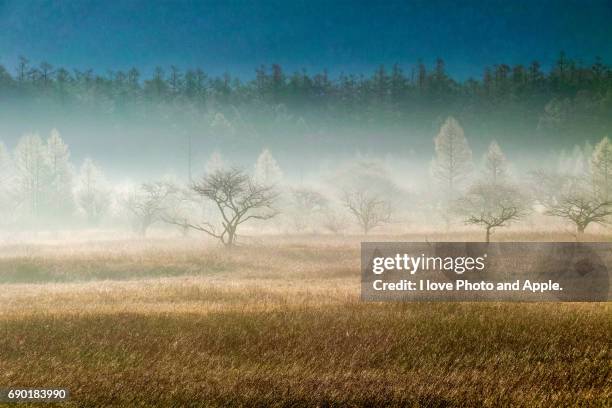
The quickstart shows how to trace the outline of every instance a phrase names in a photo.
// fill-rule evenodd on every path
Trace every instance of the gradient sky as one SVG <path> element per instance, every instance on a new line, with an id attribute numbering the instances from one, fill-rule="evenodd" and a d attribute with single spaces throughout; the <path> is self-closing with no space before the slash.
<path id="1" fill-rule="evenodd" d="M 280 63 L 289 72 L 305 67 L 310 72 L 328 69 L 332 75 L 340 72 L 369 73 L 378 65 L 398 63 L 408 68 L 420 58 L 430 66 L 438 55 L 445 59 L 449 73 L 460 79 L 481 75 L 483 65 L 501 63 L 528 63 L 537 58 L 548 67 L 563 49 L 571 57 L 590 64 L 597 55 L 612 63 L 612 1 L 547 1 L 543 0 L 521 1 L 317 1 L 313 0 L 263 1 L 128 1 L 50 1 L 0 0 L 0 62 L 13 70 L 19 54 L 36 63 L 45 60 L 56 66 L 92 68 L 101 73 L 135 66 L 149 73 L 156 65 L 167 66 L 173 64 L 183 68 L 199 66 L 209 73 L 218 74 L 227 71 L 249 79 L 260 64 Z"/>

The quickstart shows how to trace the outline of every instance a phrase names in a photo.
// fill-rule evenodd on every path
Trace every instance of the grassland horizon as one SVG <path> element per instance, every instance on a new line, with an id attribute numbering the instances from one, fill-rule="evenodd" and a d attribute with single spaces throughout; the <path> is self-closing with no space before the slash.
<path id="1" fill-rule="evenodd" d="M 607 406 L 612 398 L 610 338 L 612 324 L 610 303 L 449 303 L 367 303 L 359 300 L 360 277 L 359 244 L 363 236 L 258 236 L 229 251 L 194 238 L 89 241 L 79 244 L 47 241 L 4 245 L 0 250 L 0 384 L 4 387 L 60 387 L 70 389 L 70 400 L 60 406 L 294 406 Z M 479 234 L 464 232 L 451 234 L 375 236 L 376 240 L 478 240 Z M 573 238 L 558 232 L 527 233 L 509 231 L 495 235 L 498 240 L 561 241 Z M 612 236 L 591 233 L 584 240 L 609 241 Z"/>

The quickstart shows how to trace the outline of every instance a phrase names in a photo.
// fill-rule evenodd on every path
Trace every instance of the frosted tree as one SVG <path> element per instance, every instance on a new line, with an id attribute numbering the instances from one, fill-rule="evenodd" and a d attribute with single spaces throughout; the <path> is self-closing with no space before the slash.
<path id="1" fill-rule="evenodd" d="M 110 195 L 110 189 L 102 171 L 90 158 L 86 158 L 82 165 L 80 170 L 77 190 L 76 194 L 78 206 L 85 214 L 90 225 L 96 225 L 107 212 L 111 204 Z"/>
<path id="2" fill-rule="evenodd" d="M 219 151 L 214 151 L 211 155 L 207 162 L 206 161 L 205 170 L 206 174 L 211 174 L 219 170 L 224 170 L 227 166 L 227 164 L 220 153 Z"/>
<path id="3" fill-rule="evenodd" d="M 472 156 L 472 152 L 465 137 L 464 132 L 457 120 L 449 116 L 442 126 L 438 134 L 434 139 L 436 155 L 432 164 L 432 173 L 434 177 L 442 186 L 446 191 L 447 197 L 453 197 L 457 190 L 473 169 Z"/>
<path id="4" fill-rule="evenodd" d="M 212 118 L 210 122 L 210 128 L 213 133 L 217 136 L 222 137 L 226 137 L 233 136 L 235 132 L 234 126 L 232 124 L 225 116 L 222 112 L 216 112 Z"/>
<path id="5" fill-rule="evenodd" d="M 14 176 L 11 158 L 9 153 L 4 143 L 0 142 L 0 212 L 4 221 L 11 214 L 14 204 L 12 199 L 14 184 L 13 186 Z"/>
<path id="6" fill-rule="evenodd" d="M 273 185 L 277 184 L 282 180 L 283 174 L 278 164 L 268 149 L 264 149 L 259 156 L 255 165 L 254 180 L 257 183 L 264 185 Z"/>
<path id="7" fill-rule="evenodd" d="M 74 200 L 72 191 L 73 171 L 69 160 L 70 156 L 70 152 L 68 147 L 62 139 L 59 132 L 55 129 L 53 129 L 47 141 L 47 156 L 49 171 L 49 179 L 50 183 L 49 188 L 50 202 L 55 214 L 68 214 L 73 210 Z"/>
<path id="8" fill-rule="evenodd" d="M 604 137 L 595 147 L 591 157 L 590 166 L 593 184 L 594 192 L 598 196 L 604 201 L 609 201 L 612 197 L 612 144 L 608 137 Z"/>
<path id="9" fill-rule="evenodd" d="M 494 140 L 490 145 L 484 157 L 485 179 L 494 184 L 501 183 L 506 179 L 508 171 L 508 162 L 498 143 Z"/>
<path id="10" fill-rule="evenodd" d="M 11 158 L 9 153 L 4 143 L 0 141 L 0 189 L 7 190 L 11 183 L 12 179 Z"/>
<path id="11" fill-rule="evenodd" d="M 561 173 L 566 173 L 575 176 L 582 176 L 589 171 L 594 149 L 592 145 L 587 141 L 583 146 L 575 145 L 571 152 L 567 153 L 565 150 L 561 150 L 558 160 L 558 171 Z"/>
<path id="12" fill-rule="evenodd" d="M 592 148 L 589 154 L 586 145 L 584 150 L 580 146 L 576 145 L 573 150 L 571 156 L 572 161 L 571 166 L 567 169 L 574 175 L 581 175 L 585 174 L 588 170 L 590 165 L 590 160 L 593 153 Z"/>
<path id="13" fill-rule="evenodd" d="M 472 152 L 465 137 L 464 132 L 457 120 L 450 116 L 444 123 L 434 140 L 435 146 L 435 157 L 432 163 L 431 169 L 432 175 L 439 185 L 441 189 L 442 199 L 438 204 L 438 210 L 445 222 L 447 230 L 450 226 L 451 220 L 451 207 L 452 203 L 457 197 L 463 184 L 466 180 L 473 169 Z"/>
<path id="14" fill-rule="evenodd" d="M 26 134 L 19 141 L 14 153 L 14 159 L 16 174 L 16 190 L 19 203 L 27 214 L 35 217 L 39 216 L 44 207 L 49 189 L 50 173 L 49 165 L 46 148 L 40 137 L 36 134 Z"/>

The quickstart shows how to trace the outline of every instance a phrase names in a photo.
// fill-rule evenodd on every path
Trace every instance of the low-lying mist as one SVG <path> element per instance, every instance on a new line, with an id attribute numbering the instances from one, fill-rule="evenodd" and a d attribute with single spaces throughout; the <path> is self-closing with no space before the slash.
<path id="1" fill-rule="evenodd" d="M 608 221 L 612 186 L 612 149 L 606 133 L 612 126 L 612 70 L 599 59 L 589 66 L 572 60 L 562 53 L 550 72 L 542 72 L 539 64 L 486 67 L 482 78 L 459 82 L 448 76 L 441 58 L 432 66 L 379 68 L 370 76 L 285 73 L 280 65 L 258 68 L 254 79 L 245 81 L 231 76 L 209 77 L 200 69 L 159 68 L 147 79 L 136 69 L 99 74 L 89 71 L 71 71 L 45 63 L 34 65 L 22 57 L 14 75 L 0 66 L 0 192 L 0 225 L 9 237 L 74 230 L 105 231 L 144 237 L 153 233 L 202 234 L 230 246 L 243 234 L 369 234 L 469 227 L 480 230 L 487 241 L 501 228 L 569 228 L 578 234 Z"/>

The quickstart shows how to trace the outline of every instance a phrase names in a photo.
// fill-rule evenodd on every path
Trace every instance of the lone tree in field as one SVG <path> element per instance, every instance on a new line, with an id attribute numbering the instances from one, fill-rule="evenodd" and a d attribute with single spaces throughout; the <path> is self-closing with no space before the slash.
<path id="1" fill-rule="evenodd" d="M 399 188 L 392 179 L 388 170 L 384 164 L 376 160 L 360 159 L 344 168 L 335 175 L 334 182 L 342 187 L 340 198 L 341 203 L 354 218 L 359 226 L 366 235 L 374 228 L 390 222 L 392 217 L 394 208 L 398 201 L 399 193 Z"/>
<path id="2" fill-rule="evenodd" d="M 471 172 L 473 168 L 472 157 L 472 152 L 465 137 L 464 132 L 457 120 L 449 116 L 442 126 L 438 134 L 434 139 L 436 155 L 432 164 L 432 175 L 441 185 L 446 191 L 447 197 L 452 198 L 461 184 Z"/>
<path id="3" fill-rule="evenodd" d="M 163 220 L 165 216 L 165 212 L 171 208 L 171 201 L 178 192 L 178 188 L 171 183 L 163 181 L 157 181 L 159 182 L 147 183 L 142 184 L 139 190 L 133 193 L 126 199 L 124 204 L 128 210 L 135 218 L 140 235 L 144 237 L 151 226 L 156 223 Z"/>
<path id="4" fill-rule="evenodd" d="M 504 227 L 514 221 L 518 220 L 527 214 L 528 202 L 520 190 L 512 185 L 487 182 L 479 183 L 471 187 L 466 194 L 455 202 L 454 211 L 459 215 L 463 217 L 466 224 L 482 226 L 485 230 L 485 241 L 490 243 L 490 238 L 494 229 L 500 227 Z"/>
<path id="5" fill-rule="evenodd" d="M 539 170 L 532 174 L 534 187 L 538 201 L 545 209 L 545 214 L 563 218 L 569 220 L 575 225 L 577 233 L 582 234 L 591 223 L 604 224 L 612 213 L 612 201 L 604 199 L 602 195 L 594 191 L 587 178 Z"/>
<path id="6" fill-rule="evenodd" d="M 583 234 L 588 225 L 592 223 L 605 224 L 608 218 L 612 213 L 611 201 L 594 200 L 584 196 L 576 195 L 568 195 L 560 198 L 558 203 L 546 212 L 550 215 L 565 218 L 572 221 L 576 226 L 576 232 Z"/>
<path id="7" fill-rule="evenodd" d="M 373 228 L 391 221 L 392 209 L 391 204 L 375 194 L 364 190 L 348 192 L 344 192 L 343 203 L 355 218 L 366 236 Z"/>
<path id="8" fill-rule="evenodd" d="M 206 199 L 211 200 L 217 207 L 221 220 L 220 228 L 208 222 L 203 222 L 198 224 L 177 220 L 171 221 L 176 224 L 201 231 L 217 239 L 228 248 L 232 248 L 236 243 L 238 227 L 251 219 L 266 220 L 271 219 L 279 213 L 272 207 L 277 197 L 271 186 L 265 186 L 255 183 L 247 174 L 236 168 L 227 170 L 221 169 L 207 175 L 199 182 L 192 186 L 193 191 Z"/>

